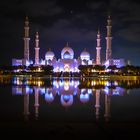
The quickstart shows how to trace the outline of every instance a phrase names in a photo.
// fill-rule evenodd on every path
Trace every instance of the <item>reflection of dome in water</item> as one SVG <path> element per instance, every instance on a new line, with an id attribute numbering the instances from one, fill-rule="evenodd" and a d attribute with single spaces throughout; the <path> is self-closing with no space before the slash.
<path id="1" fill-rule="evenodd" d="M 84 52 L 83 50 L 81 54 L 80 53 L 80 58 L 83 60 L 90 60 L 90 55 L 88 51 L 87 52 L 85 48 Z"/>
<path id="2" fill-rule="evenodd" d="M 50 103 L 53 102 L 54 98 L 53 94 L 51 92 L 50 94 L 46 93 L 45 96 L 45 98 L 46 102 Z"/>
<path id="3" fill-rule="evenodd" d="M 87 103 L 89 100 L 89 94 L 85 93 L 87 94 L 80 94 L 80 101 L 83 103 Z"/>
<path id="4" fill-rule="evenodd" d="M 45 56 L 45 60 L 52 60 L 54 57 L 55 56 L 53 52 L 49 49 L 46 53 Z"/>
<path id="5" fill-rule="evenodd" d="M 70 96 L 68 95 L 64 95 L 63 98 L 65 102 L 68 102 L 70 100 Z"/>
<path id="6" fill-rule="evenodd" d="M 72 48 L 70 48 L 68 42 L 65 47 L 62 49 L 61 54 L 61 58 L 64 59 L 73 59 L 74 57 L 74 52 Z"/>
<path id="7" fill-rule="evenodd" d="M 71 95 L 61 95 L 61 104 L 65 107 L 71 106 L 73 103 L 73 96 Z"/>

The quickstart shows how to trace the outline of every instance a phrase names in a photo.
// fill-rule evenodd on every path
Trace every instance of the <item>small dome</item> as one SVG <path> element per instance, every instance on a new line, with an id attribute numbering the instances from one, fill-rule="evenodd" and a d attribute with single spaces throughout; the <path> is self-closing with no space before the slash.
<path id="1" fill-rule="evenodd" d="M 90 56 L 89 52 L 86 51 L 86 49 L 83 51 L 82 52 L 80 55 L 80 58 L 83 60 L 90 60 Z"/>
<path id="2" fill-rule="evenodd" d="M 46 102 L 50 103 L 53 102 L 54 98 L 53 94 L 51 92 L 50 94 L 46 93 L 45 96 L 45 98 Z"/>
<path id="3" fill-rule="evenodd" d="M 55 56 L 53 52 L 49 49 L 46 53 L 45 56 L 45 60 L 52 60 L 54 57 Z"/>
<path id="4" fill-rule="evenodd" d="M 74 52 L 72 48 L 68 46 L 70 45 L 67 43 L 65 47 L 62 49 L 61 54 L 61 58 L 64 59 L 73 59 L 74 57 Z"/>

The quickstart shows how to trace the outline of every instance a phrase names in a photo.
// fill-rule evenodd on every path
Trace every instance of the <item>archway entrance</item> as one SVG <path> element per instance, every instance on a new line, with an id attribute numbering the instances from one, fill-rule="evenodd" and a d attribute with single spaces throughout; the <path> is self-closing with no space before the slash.
<path id="1" fill-rule="evenodd" d="M 64 65 L 64 72 L 70 72 L 70 68 L 68 64 Z"/>

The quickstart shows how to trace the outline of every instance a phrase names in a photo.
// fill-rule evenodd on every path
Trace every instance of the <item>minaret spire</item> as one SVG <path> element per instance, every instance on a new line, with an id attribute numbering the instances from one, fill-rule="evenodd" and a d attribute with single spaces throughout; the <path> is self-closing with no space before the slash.
<path id="1" fill-rule="evenodd" d="M 97 42 L 96 53 L 96 65 L 100 65 L 101 64 L 100 53 L 101 48 L 100 43 L 100 39 L 101 41 L 100 36 L 100 32 L 98 28 L 97 39 L 96 38 Z"/>
<path id="2" fill-rule="evenodd" d="M 26 62 L 29 61 L 29 40 L 30 42 L 29 33 L 29 21 L 27 15 L 25 19 L 24 32 L 24 63 L 22 64 L 26 65 Z"/>
<path id="3" fill-rule="evenodd" d="M 106 44 L 106 60 L 111 59 L 112 59 L 112 46 L 111 48 L 112 42 L 112 34 L 111 36 L 112 23 L 110 15 L 109 14 L 107 21 L 107 27 L 106 25 L 107 31 Z"/>
<path id="4" fill-rule="evenodd" d="M 35 37 L 36 37 L 35 40 L 35 65 L 38 65 L 39 63 L 39 48 L 40 50 L 39 45 L 39 35 L 37 31 Z"/>

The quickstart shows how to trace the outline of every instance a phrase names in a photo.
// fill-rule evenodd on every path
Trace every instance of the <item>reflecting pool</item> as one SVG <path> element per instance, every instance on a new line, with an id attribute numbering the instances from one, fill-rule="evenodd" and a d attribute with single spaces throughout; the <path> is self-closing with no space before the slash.
<path id="1" fill-rule="evenodd" d="M 72 78 L 70 79 L 64 78 L 60 79 L 54 78 L 55 79 L 50 79 L 39 77 L 20 77 L 4 78 L 0 77 L 0 111 L 1 113 L 0 118 L 1 122 L 9 123 L 18 122 L 23 123 L 32 122 L 33 124 L 37 122 L 43 123 L 41 126 L 46 123 L 65 124 L 69 123 L 80 124 L 92 124 L 96 123 L 105 124 L 120 124 L 140 123 L 140 80 L 117 80 L 113 81 L 108 79 L 85 79 L 87 78 L 77 79 Z"/>

